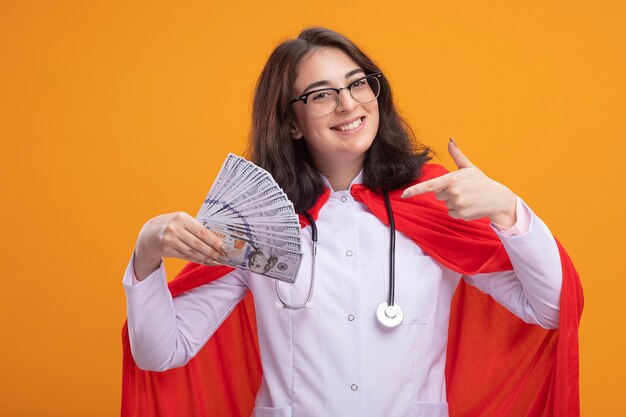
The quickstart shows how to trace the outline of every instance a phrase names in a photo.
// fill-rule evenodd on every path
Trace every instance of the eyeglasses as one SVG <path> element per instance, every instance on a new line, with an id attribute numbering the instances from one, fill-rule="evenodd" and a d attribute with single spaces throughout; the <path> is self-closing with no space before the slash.
<path id="1" fill-rule="evenodd" d="M 366 103 L 374 101 L 378 96 L 380 92 L 380 79 L 383 75 L 380 71 L 363 77 L 353 81 L 345 87 L 339 88 L 327 88 L 310 91 L 302 95 L 291 100 L 290 105 L 299 101 L 305 102 L 310 112 L 316 115 L 325 115 L 334 111 L 339 104 L 339 95 L 342 90 L 347 89 L 354 100 L 360 103 Z"/>

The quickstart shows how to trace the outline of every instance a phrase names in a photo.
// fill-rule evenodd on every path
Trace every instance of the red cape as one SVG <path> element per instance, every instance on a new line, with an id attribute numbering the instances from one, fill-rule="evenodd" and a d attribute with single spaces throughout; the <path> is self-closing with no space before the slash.
<path id="1" fill-rule="evenodd" d="M 579 279 L 571 260 L 558 241 L 563 274 L 559 330 L 547 330 L 523 322 L 486 295 L 461 281 L 453 298 L 449 329 L 446 370 L 447 395 L 451 417 L 514 416 L 534 417 L 545 416 L 579 416 L 578 353 L 578 328 L 583 306 L 583 294 Z M 160 417 L 181 416 L 250 416 L 261 379 L 261 372 L 253 302 L 250 293 L 196 356 L 186 366 L 163 372 L 141 371 L 136 365 L 131 355 L 126 324 L 122 332 L 123 346 L 122 417 L 156 416 Z M 435 199 L 432 193 L 402 200 L 399 191 L 390 192 L 397 229 L 408 235 L 427 253 L 446 267 L 467 275 L 513 269 L 504 248 L 486 220 L 466 222 L 448 217 L 446 205 Z M 233 269 L 226 267 L 210 267 L 189 263 L 168 286 L 173 296 L 217 279 Z M 354 197 L 366 205 L 382 222 L 388 223 L 383 197 L 361 185 L 356 185 L 351 188 Z M 436 164 L 426 164 L 418 183 L 444 174 L 446 169 Z M 309 212 L 315 217 L 329 196 L 328 189 Z M 302 217 L 303 226 L 308 223 Z"/>

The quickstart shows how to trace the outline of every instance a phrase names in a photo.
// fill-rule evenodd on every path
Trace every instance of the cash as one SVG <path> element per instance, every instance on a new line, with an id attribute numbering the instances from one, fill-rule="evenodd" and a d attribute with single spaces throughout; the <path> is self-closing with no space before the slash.
<path id="1" fill-rule="evenodd" d="M 290 283 L 295 282 L 302 258 L 299 219 L 290 200 L 273 178 L 270 173 L 247 160 L 231 153 L 226 158 L 213 184 L 196 217 L 202 224 L 222 239 L 227 248 L 227 256 L 222 256 L 218 260 L 226 265 L 251 271 Z"/>

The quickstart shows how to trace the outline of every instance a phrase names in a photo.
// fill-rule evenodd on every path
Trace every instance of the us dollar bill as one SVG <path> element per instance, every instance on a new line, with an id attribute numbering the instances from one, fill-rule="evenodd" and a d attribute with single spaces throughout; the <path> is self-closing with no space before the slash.
<path id="1" fill-rule="evenodd" d="M 227 255 L 218 259 L 221 263 L 290 283 L 296 280 L 302 259 L 299 219 L 289 198 L 274 180 L 270 173 L 247 160 L 231 153 L 226 158 L 197 215 L 197 219 L 206 227 L 222 239 L 227 248 Z"/>

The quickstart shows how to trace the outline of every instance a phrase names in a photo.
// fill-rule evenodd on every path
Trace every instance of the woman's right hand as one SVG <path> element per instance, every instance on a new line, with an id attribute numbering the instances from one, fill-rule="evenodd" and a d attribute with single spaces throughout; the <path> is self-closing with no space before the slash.
<path id="1" fill-rule="evenodd" d="M 147 221 L 142 228 L 139 234 L 135 249 L 134 264 L 135 277 L 140 281 L 144 279 L 158 268 L 163 257 L 174 257 L 206 265 L 212 265 L 219 264 L 218 257 L 226 255 L 226 248 L 222 240 L 206 228 L 193 217 L 184 212 L 176 212 L 157 216 Z"/>

